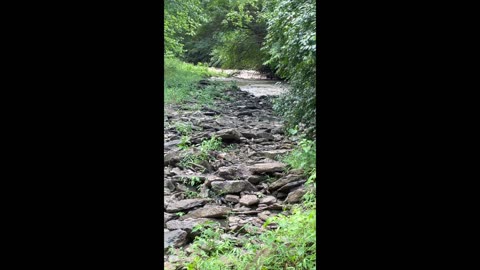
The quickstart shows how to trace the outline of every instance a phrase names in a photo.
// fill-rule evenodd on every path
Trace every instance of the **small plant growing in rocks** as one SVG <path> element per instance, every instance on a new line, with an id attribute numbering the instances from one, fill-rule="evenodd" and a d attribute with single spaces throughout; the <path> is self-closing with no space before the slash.
<path id="1" fill-rule="evenodd" d="M 183 136 L 181 137 L 181 141 L 178 145 L 179 148 L 183 150 L 185 150 L 189 149 L 191 144 L 190 139 L 190 137 L 188 136 Z"/>
<path id="2" fill-rule="evenodd" d="M 183 135 L 190 135 L 192 132 L 193 128 L 191 124 L 190 123 L 186 123 L 179 122 L 175 123 L 175 128 L 177 131 L 178 132 Z"/>

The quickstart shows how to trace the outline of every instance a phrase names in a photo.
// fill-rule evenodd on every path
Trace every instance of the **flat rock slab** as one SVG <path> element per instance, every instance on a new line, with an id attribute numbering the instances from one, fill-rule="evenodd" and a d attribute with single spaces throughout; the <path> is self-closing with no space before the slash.
<path id="1" fill-rule="evenodd" d="M 212 190 L 218 193 L 226 194 L 239 193 L 242 191 L 257 191 L 256 187 L 251 184 L 250 182 L 242 180 L 231 180 L 227 181 L 217 181 L 211 182 L 211 184 Z"/>
<path id="2" fill-rule="evenodd" d="M 288 194 L 286 200 L 285 198 L 285 202 L 290 203 L 295 203 L 299 202 L 306 193 L 307 192 L 306 189 L 302 188 L 300 188 L 293 191 Z"/>
<path id="3" fill-rule="evenodd" d="M 239 203 L 246 206 L 249 206 L 257 204 L 259 201 L 259 200 L 256 195 L 245 195 L 240 199 Z"/>
<path id="4" fill-rule="evenodd" d="M 203 205 L 207 202 L 211 200 L 207 199 L 185 199 L 187 200 L 182 200 L 173 202 L 167 205 L 167 207 L 166 211 L 169 212 L 179 212 L 185 210 L 186 210 L 199 206 Z"/>
<path id="5" fill-rule="evenodd" d="M 186 231 L 188 235 L 189 234 L 191 233 L 193 228 L 197 225 L 205 223 L 209 221 L 213 221 L 211 219 L 203 218 L 194 219 L 192 218 L 188 218 L 190 219 L 182 220 L 171 220 L 166 223 L 167 229 L 172 230 L 181 230 Z"/>
<path id="6" fill-rule="evenodd" d="M 178 219 L 183 220 L 185 220 L 189 218 L 215 218 L 224 217 L 232 210 L 228 207 L 222 206 L 205 206 L 205 207 L 194 210 L 183 216 Z"/>
<path id="7" fill-rule="evenodd" d="M 259 163 L 248 167 L 251 172 L 255 174 L 268 173 L 278 172 L 282 172 L 286 167 L 286 164 L 278 162 L 272 162 L 270 163 Z"/>
<path id="8" fill-rule="evenodd" d="M 172 231 L 164 232 L 164 251 L 168 249 L 167 248 L 172 246 L 176 248 L 180 247 L 186 243 L 187 239 L 187 232 L 186 232 L 182 230 L 176 230 Z"/>
<path id="9" fill-rule="evenodd" d="M 164 149 L 167 150 L 173 149 L 175 147 L 182 142 L 180 141 L 182 140 L 177 140 L 179 139 L 175 140 L 174 140 L 167 142 L 164 143 Z"/>
<path id="10" fill-rule="evenodd" d="M 302 177 L 301 175 L 289 175 L 284 177 L 283 177 L 276 181 L 272 183 L 269 187 L 270 190 L 274 190 L 279 188 L 289 183 L 294 182 L 303 178 Z"/>
<path id="11" fill-rule="evenodd" d="M 278 201 L 277 200 L 277 199 L 273 196 L 270 195 L 260 198 L 259 203 L 261 204 L 265 204 L 267 205 L 272 204 Z"/>
<path id="12" fill-rule="evenodd" d="M 288 153 L 292 150 L 284 149 L 278 149 L 276 150 L 260 151 L 255 154 L 258 156 L 266 157 L 268 158 L 272 158 L 272 159 L 280 155 L 283 155 Z"/>

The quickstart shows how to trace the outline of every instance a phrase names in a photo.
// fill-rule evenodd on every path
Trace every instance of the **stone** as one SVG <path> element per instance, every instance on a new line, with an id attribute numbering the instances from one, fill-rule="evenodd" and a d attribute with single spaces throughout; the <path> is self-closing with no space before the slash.
<path id="1" fill-rule="evenodd" d="M 223 142 L 224 141 L 240 141 L 241 135 L 237 129 L 231 128 L 232 129 L 227 129 L 221 130 L 215 133 L 216 136 L 221 138 Z"/>
<path id="2" fill-rule="evenodd" d="M 271 213 L 270 211 L 264 211 L 260 213 L 259 212 L 258 216 L 261 220 L 266 221 L 269 217 Z"/>
<path id="3" fill-rule="evenodd" d="M 205 183 L 207 187 L 211 187 L 211 183 L 214 181 L 224 181 L 225 179 L 221 177 L 214 175 L 208 175 L 206 178 Z"/>
<path id="4" fill-rule="evenodd" d="M 279 188 L 291 182 L 293 182 L 303 178 L 301 175 L 288 175 L 286 176 L 281 178 L 274 182 L 269 186 L 269 190 L 274 190 Z"/>
<path id="5" fill-rule="evenodd" d="M 296 203 L 301 201 L 302 197 L 306 194 L 306 190 L 304 188 L 300 188 L 293 191 L 288 194 L 286 200 L 285 198 L 285 202 L 292 203 Z"/>
<path id="6" fill-rule="evenodd" d="M 212 190 L 220 194 L 227 194 L 238 193 L 245 190 L 256 191 L 257 191 L 256 187 L 247 181 L 241 180 L 231 180 L 227 181 L 215 181 L 211 182 L 211 184 Z"/>
<path id="7" fill-rule="evenodd" d="M 279 172 L 283 171 L 286 167 L 286 164 L 278 162 L 271 162 L 269 163 L 259 163 L 248 167 L 251 172 L 255 174 L 268 173 Z"/>
<path id="8" fill-rule="evenodd" d="M 289 152 L 290 152 L 290 150 L 284 149 L 278 149 L 276 150 L 260 151 L 256 153 L 256 155 L 273 159 L 274 158 L 280 155 L 283 155 Z"/>
<path id="9" fill-rule="evenodd" d="M 285 185 L 278 189 L 278 192 L 283 192 L 288 193 L 289 190 L 293 188 L 301 185 L 307 181 L 305 180 L 299 180 L 301 181 L 297 181 L 289 183 Z"/>
<path id="10" fill-rule="evenodd" d="M 187 232 L 186 232 L 182 230 L 176 230 L 172 231 L 164 232 L 164 251 L 165 251 L 170 247 L 178 248 L 185 244 L 187 240 Z"/>
<path id="11" fill-rule="evenodd" d="M 173 149 L 175 147 L 182 141 L 180 140 L 176 139 L 178 140 L 174 140 L 164 143 L 164 149 L 167 150 Z"/>
<path id="12" fill-rule="evenodd" d="M 246 195 L 242 197 L 239 202 L 244 205 L 249 206 L 257 204 L 259 201 L 259 200 L 256 195 Z"/>
<path id="13" fill-rule="evenodd" d="M 183 220 L 190 218 L 218 218 L 227 216 L 228 212 L 229 214 L 231 210 L 229 207 L 221 206 L 213 206 L 209 205 L 211 206 L 205 206 L 202 208 L 197 209 L 192 211 L 178 219 Z"/>
<path id="14" fill-rule="evenodd" d="M 247 181 L 248 181 L 253 184 L 257 184 L 261 182 L 261 181 L 265 178 L 259 175 L 250 175 L 249 177 L 248 175 Z"/>
<path id="15" fill-rule="evenodd" d="M 274 140 L 274 139 L 273 135 L 267 132 L 261 132 L 257 134 L 258 139 L 259 138 L 262 138 L 268 140 Z"/>
<path id="16" fill-rule="evenodd" d="M 175 217 L 175 215 L 168 213 L 164 212 L 164 227 L 166 227 L 166 223 L 171 220 Z"/>
<path id="17" fill-rule="evenodd" d="M 180 151 L 171 151 L 164 155 L 164 166 L 165 166 L 169 165 L 174 166 L 181 161 L 180 160 L 183 158 L 183 153 Z"/>
<path id="18" fill-rule="evenodd" d="M 164 262 L 164 270 L 176 270 L 176 268 L 172 263 L 168 262 Z"/>
<path id="19" fill-rule="evenodd" d="M 188 199 L 184 200 L 176 201 L 169 203 L 166 209 L 167 212 L 179 212 L 185 210 L 186 210 L 199 206 L 203 205 L 207 202 L 211 200 L 208 199 Z"/>
<path id="20" fill-rule="evenodd" d="M 237 173 L 238 172 L 238 168 L 233 166 L 229 166 L 231 167 L 222 167 L 218 168 L 217 172 L 219 176 L 225 179 L 230 179 L 234 178 L 234 177 Z"/>
<path id="21" fill-rule="evenodd" d="M 240 198 L 239 196 L 235 195 L 233 195 L 229 194 L 225 196 L 225 200 L 229 202 L 238 203 Z"/>
<path id="22" fill-rule="evenodd" d="M 260 198 L 259 203 L 261 204 L 265 204 L 269 205 L 274 203 L 278 200 L 273 196 L 270 195 Z"/>
<path id="23" fill-rule="evenodd" d="M 192 231 L 193 228 L 197 225 L 202 224 L 209 221 L 213 221 L 211 219 L 201 218 L 196 219 L 190 218 L 189 218 L 185 220 L 170 220 L 170 221 L 166 223 L 167 229 L 172 230 L 181 230 L 185 231 L 190 235 Z"/>

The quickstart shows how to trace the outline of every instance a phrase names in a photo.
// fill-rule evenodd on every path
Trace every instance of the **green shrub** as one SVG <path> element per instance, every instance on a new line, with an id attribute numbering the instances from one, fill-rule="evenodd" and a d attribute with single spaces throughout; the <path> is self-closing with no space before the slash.
<path id="1" fill-rule="evenodd" d="M 267 2 L 265 9 L 265 17 L 268 23 L 268 32 L 263 50 L 267 50 L 271 58 L 265 63 L 271 65 L 276 69 L 279 76 L 287 79 L 290 83 L 290 87 L 288 92 L 277 99 L 274 104 L 274 108 L 286 121 L 287 127 L 292 127 L 300 123 L 306 126 L 305 133 L 312 138 L 315 136 L 316 124 L 316 2 L 312 0 L 274 0 Z"/>
<path id="2" fill-rule="evenodd" d="M 304 171 L 306 175 L 310 176 L 316 172 L 316 142 L 311 140 L 305 139 L 299 140 L 299 142 L 297 147 L 284 158 L 284 161 L 289 164 L 292 168 L 296 169 L 300 169 Z"/>
<path id="3" fill-rule="evenodd" d="M 255 269 L 303 269 L 308 270 L 316 268 L 316 213 L 314 201 L 305 207 L 298 206 L 292 209 L 292 215 L 280 215 L 268 219 L 264 226 L 274 223 L 279 227 L 274 230 L 269 230 L 259 235 L 252 234 L 247 238 L 239 243 L 221 238 L 222 229 L 201 225 L 193 229 L 202 233 L 196 238 L 192 247 L 193 252 L 191 256 L 191 262 L 186 264 L 186 268 L 190 270 Z"/>

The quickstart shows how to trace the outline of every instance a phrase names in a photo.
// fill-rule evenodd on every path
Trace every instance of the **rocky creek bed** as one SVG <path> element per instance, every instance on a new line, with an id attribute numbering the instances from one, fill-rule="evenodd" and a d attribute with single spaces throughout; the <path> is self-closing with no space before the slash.
<path id="1" fill-rule="evenodd" d="M 272 107 L 269 96 L 258 96 L 234 87 L 223 94 L 230 97 L 230 101 L 216 100 L 213 106 L 204 106 L 197 110 L 186 110 L 190 104 L 165 106 L 164 158 L 164 260 L 166 269 L 182 269 L 177 266 L 179 258 L 166 252 L 168 248 L 183 249 L 188 256 L 190 246 L 196 234 L 192 230 L 195 225 L 210 221 L 225 229 L 224 237 L 231 239 L 240 239 L 245 236 L 245 232 L 260 233 L 264 230 L 275 228 L 275 224 L 262 228 L 266 219 L 288 209 L 293 204 L 298 203 L 306 191 L 304 184 L 307 180 L 300 171 L 291 170 L 287 171 L 287 165 L 281 162 L 279 158 L 293 149 L 295 145 L 284 133 L 281 119 L 273 115 Z M 180 123 L 188 125 L 193 129 L 190 138 L 191 144 L 198 144 L 214 135 L 222 139 L 222 150 L 209 152 L 210 161 L 204 161 L 194 166 L 187 167 L 181 162 L 186 153 L 194 151 L 194 148 L 185 150 L 179 148 L 182 136 L 175 126 Z"/>

